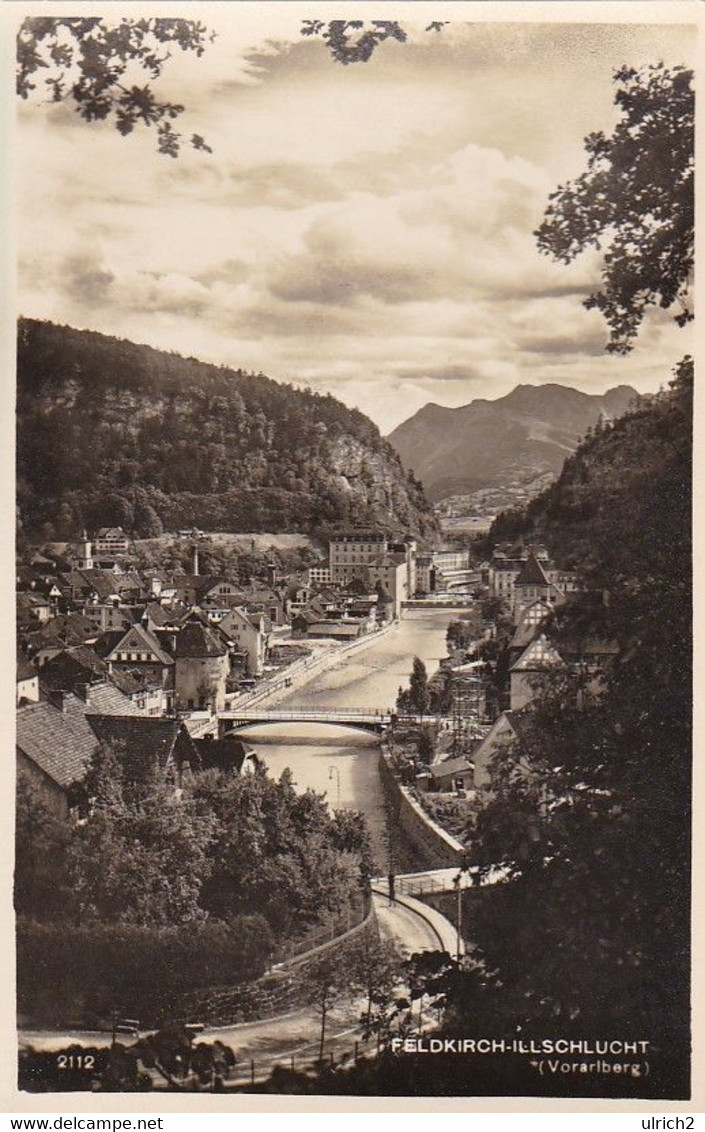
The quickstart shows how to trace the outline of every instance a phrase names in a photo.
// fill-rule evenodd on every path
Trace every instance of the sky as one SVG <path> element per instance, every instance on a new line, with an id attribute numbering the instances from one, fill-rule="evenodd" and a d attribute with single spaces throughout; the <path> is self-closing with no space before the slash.
<path id="1" fill-rule="evenodd" d="M 459 13 L 440 33 L 403 19 L 410 41 L 382 43 L 369 62 L 344 67 L 332 60 L 321 40 L 300 37 L 300 5 L 201 5 L 203 18 L 218 36 L 202 57 L 175 56 L 154 90 L 187 106 L 178 128 L 205 136 L 214 153 L 184 149 L 176 160 L 157 154 L 154 133 L 145 129 L 123 139 L 110 124 L 86 124 L 69 105 L 27 102 L 18 109 L 17 241 L 20 314 L 103 332 L 332 393 L 389 431 L 428 402 L 451 406 L 502 396 L 521 383 L 557 382 L 597 394 L 622 383 L 648 393 L 666 382 L 673 363 L 691 348 L 689 329 L 679 330 L 664 311 L 649 315 L 630 356 L 606 355 L 607 328 L 599 312 L 585 310 L 581 301 L 599 281 L 599 253 L 592 252 L 564 267 L 539 254 L 532 233 L 542 219 L 549 192 L 584 169 L 583 137 L 615 124 L 613 71 L 624 63 L 693 63 L 695 34 L 686 26 L 465 22 Z"/>

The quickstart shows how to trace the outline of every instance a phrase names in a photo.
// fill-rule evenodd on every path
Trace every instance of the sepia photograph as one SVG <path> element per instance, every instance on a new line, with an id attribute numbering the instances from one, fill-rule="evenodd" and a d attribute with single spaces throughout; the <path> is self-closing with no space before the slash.
<path id="1" fill-rule="evenodd" d="M 515 1098 L 688 1101 L 691 1096 L 692 469 L 695 67 L 697 24 L 691 5 L 400 3 L 86 3 L 3 4 L 17 71 L 13 132 L 16 355 L 16 655 L 14 915 L 18 1094 L 218 1094 L 236 1106 L 246 1097 Z"/>

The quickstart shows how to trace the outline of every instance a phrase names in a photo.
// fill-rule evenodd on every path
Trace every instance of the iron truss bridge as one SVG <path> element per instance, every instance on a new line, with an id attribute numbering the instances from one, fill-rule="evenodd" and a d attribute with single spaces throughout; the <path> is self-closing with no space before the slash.
<path id="1" fill-rule="evenodd" d="M 219 724 L 228 726 L 232 730 L 259 724 L 298 723 L 311 723 L 353 727 L 369 731 L 381 732 L 391 724 L 392 714 L 388 711 L 379 710 L 375 711 L 351 708 L 338 710 L 285 708 L 268 710 L 257 710 L 244 708 L 240 710 L 227 710 L 218 713 Z"/>

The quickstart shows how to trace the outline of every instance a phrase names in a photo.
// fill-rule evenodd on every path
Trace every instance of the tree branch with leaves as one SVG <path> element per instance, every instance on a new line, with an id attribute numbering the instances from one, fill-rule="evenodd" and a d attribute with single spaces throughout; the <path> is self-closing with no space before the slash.
<path id="1" fill-rule="evenodd" d="M 214 41 L 215 33 L 198 21 L 166 18 L 136 19 L 123 18 L 116 26 L 110 26 L 99 17 L 78 18 L 30 17 L 23 21 L 17 36 L 17 93 L 24 100 L 37 97 L 42 90 L 51 103 L 72 103 L 77 113 L 86 121 L 111 121 L 124 137 L 140 125 L 156 128 L 158 152 L 176 158 L 185 139 L 172 125 L 186 109 L 183 105 L 159 99 L 152 85 L 162 74 L 175 48 L 202 56 L 208 43 Z M 187 143 L 197 150 L 212 152 L 202 136 L 193 133 Z"/>
<path id="2" fill-rule="evenodd" d="M 668 311 L 676 307 L 675 320 L 680 327 L 693 318 L 688 298 L 694 259 L 694 96 L 691 71 L 679 66 L 668 69 L 661 63 L 641 68 L 622 67 L 614 76 L 619 85 L 614 100 L 622 114 L 612 134 L 593 132 L 584 141 L 589 163 L 586 171 L 551 194 L 543 222 L 535 233 L 540 251 L 567 265 L 588 248 L 603 250 L 601 287 L 585 299 L 585 307 L 601 311 L 610 329 L 608 352 L 628 354 L 648 308 L 656 306 Z"/>

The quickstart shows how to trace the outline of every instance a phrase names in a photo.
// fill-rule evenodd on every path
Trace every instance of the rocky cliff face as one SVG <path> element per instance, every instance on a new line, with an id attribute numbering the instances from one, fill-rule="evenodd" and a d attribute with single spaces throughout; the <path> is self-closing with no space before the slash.
<path id="1" fill-rule="evenodd" d="M 336 526 L 370 524 L 423 538 L 435 535 L 435 518 L 419 484 L 403 468 L 397 454 L 368 418 L 334 399 L 275 382 L 265 376 L 210 365 L 94 333 L 22 319 L 18 340 L 18 498 L 21 521 L 28 533 L 60 538 L 75 535 L 81 528 L 117 524 L 144 538 L 193 524 L 206 530 L 253 531 L 300 531 L 325 535 Z"/>
<path id="2" fill-rule="evenodd" d="M 638 394 L 629 386 L 619 386 L 602 395 L 591 395 L 555 384 L 540 386 L 520 385 L 506 396 L 495 401 L 476 400 L 458 409 L 429 404 L 392 432 L 388 438 L 400 455 L 404 466 L 413 470 L 432 499 L 439 500 L 453 494 L 468 493 L 514 481 L 530 482 L 548 474 L 557 475 L 566 457 L 574 452 L 580 439 L 602 417 L 611 420 L 623 414 Z"/>

